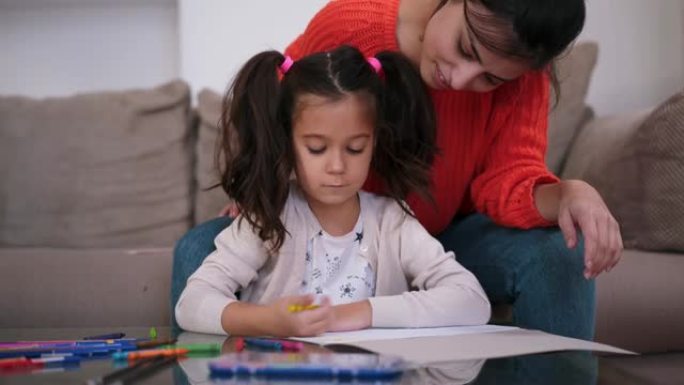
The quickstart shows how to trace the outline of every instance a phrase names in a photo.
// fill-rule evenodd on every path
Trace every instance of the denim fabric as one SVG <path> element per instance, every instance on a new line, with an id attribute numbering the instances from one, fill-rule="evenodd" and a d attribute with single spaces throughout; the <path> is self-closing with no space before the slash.
<path id="1" fill-rule="evenodd" d="M 574 249 L 567 248 L 559 228 L 540 228 L 528 230 L 505 228 L 497 225 L 484 215 L 474 214 L 452 223 L 438 238 L 447 250 L 454 251 L 459 262 L 476 276 L 493 304 L 513 304 L 513 324 L 520 327 L 540 330 L 564 336 L 589 340 L 593 339 L 595 308 L 595 282 L 584 278 L 583 241 Z"/>
<path id="2" fill-rule="evenodd" d="M 560 385 L 593 385 L 597 383 L 599 366 L 598 359 L 592 352 L 582 351 L 572 351 L 570 352 L 560 352 L 548 354 L 535 354 L 487 360 L 477 378 L 469 385 L 496 385 L 500 384 L 513 385 L 545 385 L 549 384 Z"/>
<path id="3" fill-rule="evenodd" d="M 171 287 L 171 302 L 172 326 L 178 326 L 175 320 L 175 306 L 184 288 L 189 277 L 201 264 L 206 257 L 216 249 L 214 240 L 218 234 L 232 223 L 232 218 L 226 216 L 213 219 L 199 225 L 192 229 L 181 238 L 174 249 Z"/>
<path id="4" fill-rule="evenodd" d="M 455 251 L 458 262 L 474 273 L 479 280 L 493 304 L 504 303 L 513 305 L 513 323 L 517 326 L 544 331 L 560 335 L 590 340 L 594 334 L 595 289 L 594 281 L 584 280 L 583 244 L 572 250 L 567 249 L 559 228 L 546 228 L 527 230 L 511 229 L 498 226 L 485 216 L 474 214 L 451 224 L 438 238 L 447 250 Z M 215 248 L 214 238 L 233 221 L 227 217 L 220 217 L 202 224 L 189 231 L 178 243 L 175 249 L 171 293 L 171 305 L 173 309 L 189 277 Z"/>

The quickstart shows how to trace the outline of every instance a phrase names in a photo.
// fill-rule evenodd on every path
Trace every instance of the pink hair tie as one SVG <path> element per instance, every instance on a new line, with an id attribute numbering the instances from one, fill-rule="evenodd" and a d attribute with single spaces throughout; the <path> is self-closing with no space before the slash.
<path id="1" fill-rule="evenodd" d="M 367 61 L 371 66 L 377 74 L 380 74 L 382 67 L 381 63 L 377 58 L 373 57 L 369 57 L 368 56 Z"/>
<path id="2" fill-rule="evenodd" d="M 285 56 L 284 60 L 280 66 L 280 71 L 283 73 L 281 74 L 286 74 L 290 69 L 294 62 L 292 58 L 289 56 Z"/>

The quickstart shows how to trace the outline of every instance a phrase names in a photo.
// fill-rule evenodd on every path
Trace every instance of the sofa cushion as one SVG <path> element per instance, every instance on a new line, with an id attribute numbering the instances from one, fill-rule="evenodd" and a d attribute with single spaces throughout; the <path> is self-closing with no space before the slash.
<path id="1" fill-rule="evenodd" d="M 649 252 L 629 249 L 624 251 L 621 262 L 609 273 L 600 275 L 596 281 L 596 298 L 597 302 L 596 323 L 596 341 L 642 353 L 653 352 L 684 351 L 684 329 L 680 326 L 684 318 L 684 302 L 680 299 L 684 290 L 684 280 L 680 279 L 684 268 L 684 259 L 681 254 L 673 253 Z"/>
<path id="2" fill-rule="evenodd" d="M 172 263 L 172 248 L 108 249 L 0 248 L 0 260 L 2 264 L 0 271 L 0 328 L 81 327 L 110 326 L 165 326 L 170 324 L 170 287 Z"/>
<path id="3" fill-rule="evenodd" d="M 70 97 L 36 100 L 23 97 L 0 97 L 0 241 L 1 246 L 97 247 L 169 246 L 173 244 L 188 228 L 191 215 L 191 195 L 193 152 L 189 121 L 189 87 L 183 82 L 176 81 L 153 89 L 83 94 Z"/>
<path id="4" fill-rule="evenodd" d="M 582 42 L 573 47 L 571 51 L 557 63 L 557 72 L 561 90 L 559 99 L 552 100 L 550 108 L 546 162 L 549 169 L 556 174 L 560 173 L 569 147 L 579 129 L 594 114 L 585 102 L 592 74 L 597 61 L 598 47 L 595 42 Z"/>
<path id="5" fill-rule="evenodd" d="M 221 210 L 229 201 L 228 197 L 221 187 L 211 188 L 220 182 L 220 170 L 215 160 L 219 149 L 219 134 L 218 125 L 221 113 L 222 101 L 222 96 L 208 89 L 203 89 L 198 96 L 198 111 L 200 120 L 198 138 L 196 150 L 197 154 L 197 161 L 195 170 L 197 183 L 196 187 L 194 208 L 195 212 L 195 223 L 201 223 L 216 217 Z"/>
<path id="6" fill-rule="evenodd" d="M 589 175 L 592 168 L 601 169 L 605 168 L 608 162 L 613 162 L 622 150 L 625 144 L 634 134 L 639 127 L 652 111 L 652 108 L 624 113 L 619 115 L 596 118 L 588 123 L 580 130 L 570 149 L 561 175 L 562 179 L 581 179 L 586 180 L 601 192 L 606 193 L 604 183 L 608 179 L 593 177 L 596 173 Z M 612 175 L 606 175 L 606 178 L 612 179 Z"/>
<path id="7" fill-rule="evenodd" d="M 601 160 L 593 163 L 585 160 L 587 170 L 583 177 L 601 192 L 607 204 L 621 225 L 625 247 L 659 251 L 684 251 L 684 190 L 684 96 L 683 91 L 667 101 L 646 117 L 641 124 L 636 125 L 641 119 L 631 119 L 631 126 L 620 140 L 613 140 L 608 132 L 601 132 L 594 127 L 594 140 L 584 140 L 594 146 L 583 146 L 577 142 L 577 152 L 582 152 L 584 157 Z M 643 116 L 645 113 L 635 113 L 632 117 Z M 563 177 L 575 177 L 566 173 Z M 587 138 L 593 134 L 587 133 Z"/>
<path id="8" fill-rule="evenodd" d="M 623 228 L 624 237 L 628 246 L 649 250 L 669 250 L 684 251 L 684 152 L 684 90 L 670 99 L 654 111 L 640 127 L 625 147 L 623 155 L 606 172 L 622 176 L 627 183 L 621 192 L 617 191 L 617 185 L 612 186 L 611 201 L 615 206 Z"/>

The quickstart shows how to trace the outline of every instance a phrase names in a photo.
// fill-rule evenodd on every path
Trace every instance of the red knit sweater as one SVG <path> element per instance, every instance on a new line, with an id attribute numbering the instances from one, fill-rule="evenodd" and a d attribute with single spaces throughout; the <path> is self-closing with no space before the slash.
<path id="1" fill-rule="evenodd" d="M 550 225 L 539 213 L 533 200 L 533 188 L 540 184 L 557 182 L 558 178 L 548 171 L 544 162 L 549 92 L 548 76 L 541 72 L 531 72 L 514 81 L 503 85 L 492 92 L 478 93 L 463 91 L 431 91 L 437 117 L 437 144 L 441 151 L 432 168 L 433 192 L 437 208 L 413 195 L 406 199 L 420 221 L 432 234 L 441 233 L 457 214 L 465 214 L 476 210 L 487 215 L 501 225 L 522 228 Z M 368 57 L 385 50 L 399 51 L 396 35 L 399 0 L 333 0 L 317 13 L 304 32 L 285 50 L 295 60 L 310 53 L 332 49 L 341 44 L 355 45 Z M 381 193 L 378 179 L 371 176 L 365 186 L 368 190 Z"/>

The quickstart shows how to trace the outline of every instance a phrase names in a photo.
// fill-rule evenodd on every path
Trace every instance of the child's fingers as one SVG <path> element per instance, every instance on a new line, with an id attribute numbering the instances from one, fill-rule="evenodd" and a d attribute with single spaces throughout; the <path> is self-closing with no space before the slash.
<path id="1" fill-rule="evenodd" d="M 330 321 L 327 319 L 325 319 L 310 325 L 309 328 L 310 335 L 315 336 L 322 334 L 326 332 L 330 329 Z"/>
<path id="2" fill-rule="evenodd" d="M 289 305 L 306 306 L 312 304 L 314 300 L 314 296 L 311 294 L 305 294 L 307 295 L 295 296 L 287 297 L 286 302 Z"/>
<path id="3" fill-rule="evenodd" d="M 330 319 L 332 315 L 333 309 L 330 303 L 330 300 L 326 297 L 322 302 L 317 308 L 300 312 L 298 314 L 302 322 L 309 323 L 309 324 L 319 322 L 322 320 Z"/>
<path id="4" fill-rule="evenodd" d="M 319 306 L 331 306 L 332 304 L 332 302 L 328 296 L 322 296 L 319 303 Z"/>

